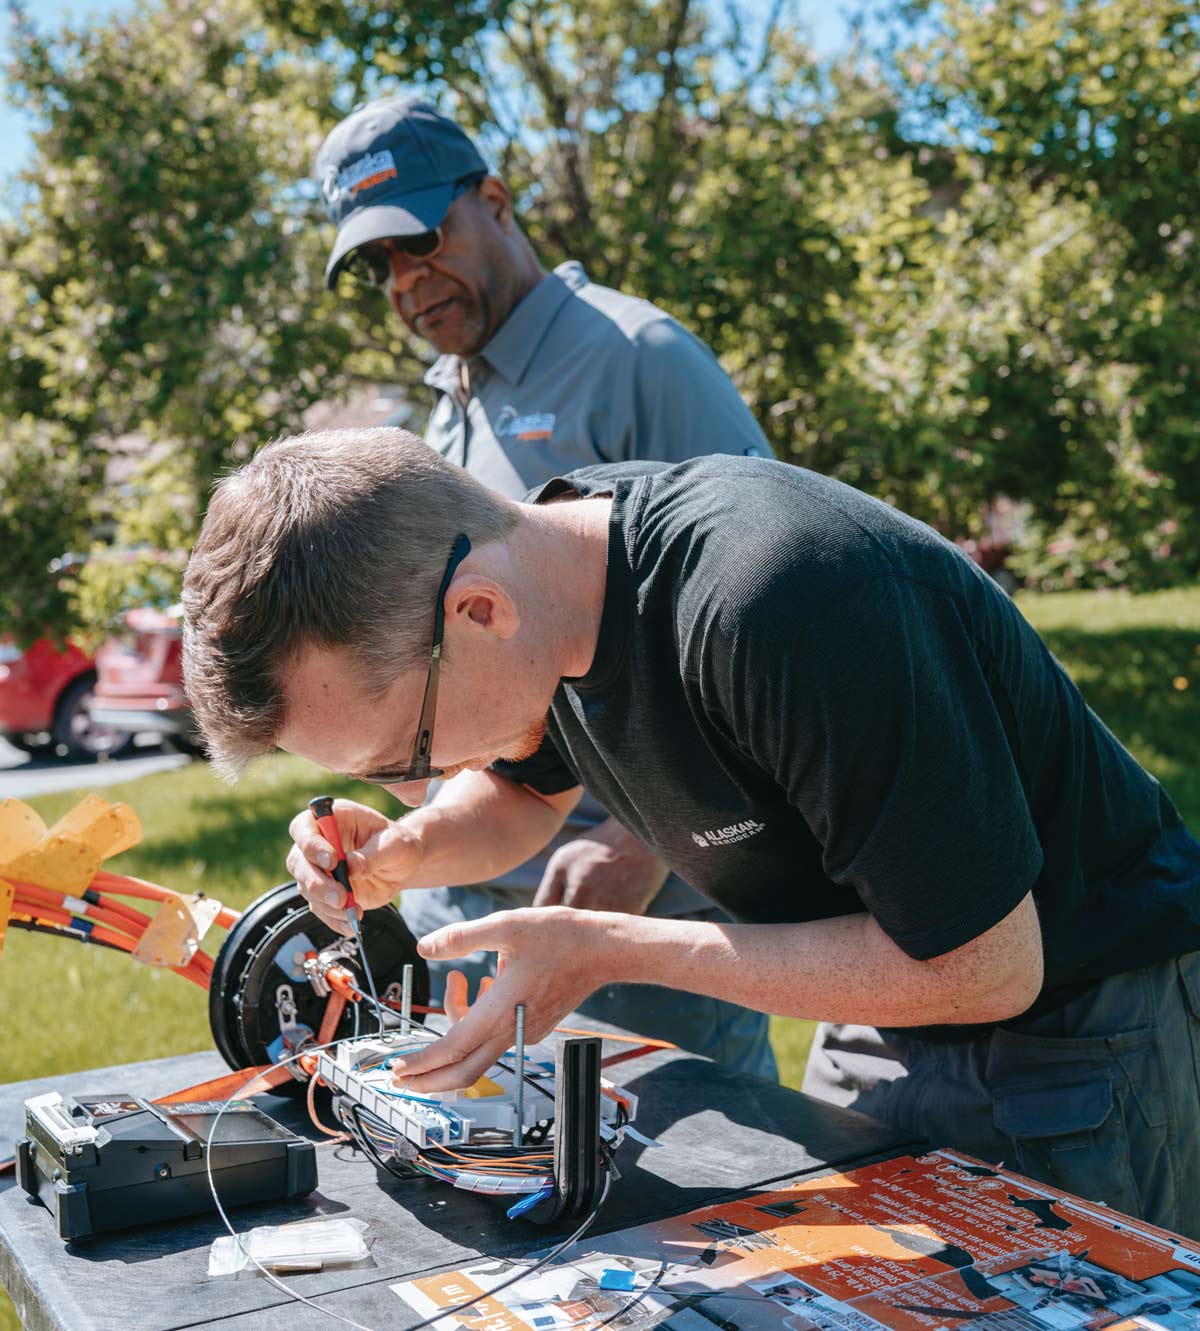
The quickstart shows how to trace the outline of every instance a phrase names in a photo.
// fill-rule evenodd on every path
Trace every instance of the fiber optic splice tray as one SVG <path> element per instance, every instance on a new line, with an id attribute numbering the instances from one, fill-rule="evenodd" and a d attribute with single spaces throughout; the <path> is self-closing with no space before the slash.
<path id="1" fill-rule="evenodd" d="M 214 1210 L 205 1157 L 210 1156 L 215 1186 L 224 1207 L 307 1196 L 317 1185 L 314 1144 L 289 1132 L 248 1101 L 155 1104 L 124 1092 L 70 1098 L 54 1092 L 26 1100 L 26 1137 L 16 1143 L 19 1184 L 54 1213 L 58 1235 L 68 1241 L 98 1233 Z M 215 1136 L 212 1124 L 222 1110 Z"/>

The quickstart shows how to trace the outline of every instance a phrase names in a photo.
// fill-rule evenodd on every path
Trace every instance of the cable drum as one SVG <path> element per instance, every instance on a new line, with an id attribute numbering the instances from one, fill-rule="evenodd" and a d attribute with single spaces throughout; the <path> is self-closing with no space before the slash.
<path id="1" fill-rule="evenodd" d="M 279 994 L 286 985 L 295 1003 L 294 1022 L 318 1032 L 328 999 L 317 993 L 295 964 L 296 955 L 309 949 L 320 951 L 343 939 L 311 913 L 295 882 L 288 882 L 266 892 L 247 908 L 227 936 L 216 958 L 209 994 L 210 1025 L 216 1047 L 232 1069 L 253 1067 L 272 1061 L 268 1049 L 280 1036 Z M 428 1005 L 429 977 L 427 964 L 417 953 L 416 941 L 395 907 L 387 906 L 366 912 L 361 923 L 363 942 L 381 997 L 392 984 L 400 985 L 405 964 L 413 965 L 413 1005 Z M 338 963 L 354 974 L 359 985 L 365 987 L 365 973 L 354 948 Z M 337 1026 L 334 1039 L 350 1036 L 354 1030 L 354 1004 L 348 1004 Z M 302 1094 L 304 1085 L 298 1080 L 276 1089 L 277 1094 Z"/>

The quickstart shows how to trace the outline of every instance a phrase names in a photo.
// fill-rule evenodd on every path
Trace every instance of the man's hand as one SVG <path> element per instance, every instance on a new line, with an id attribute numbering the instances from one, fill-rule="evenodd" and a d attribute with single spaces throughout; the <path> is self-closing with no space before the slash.
<path id="1" fill-rule="evenodd" d="M 420 1052 L 392 1061 L 397 1085 L 418 1094 L 467 1088 L 513 1045 L 515 1006 L 524 1004 L 526 1037 L 531 1044 L 543 1038 L 605 980 L 608 922 L 602 917 L 559 907 L 502 911 L 480 920 L 446 926 L 419 941 L 419 952 L 430 961 L 463 957 L 479 949 L 499 954 L 499 973 L 447 1035 Z"/>
<path id="2" fill-rule="evenodd" d="M 535 907 L 561 905 L 586 910 L 644 914 L 667 877 L 668 869 L 641 841 L 612 817 L 552 853 L 533 903 Z"/>
<path id="3" fill-rule="evenodd" d="M 333 810 L 346 854 L 349 873 L 356 901 L 364 909 L 383 906 L 405 887 L 423 860 L 423 850 L 419 837 L 372 808 L 345 800 L 334 800 Z M 335 932 L 348 936 L 352 933 L 345 916 L 346 894 L 330 874 L 335 861 L 334 851 L 322 835 L 310 810 L 306 809 L 294 818 L 289 828 L 294 844 L 285 862 L 313 913 Z"/>

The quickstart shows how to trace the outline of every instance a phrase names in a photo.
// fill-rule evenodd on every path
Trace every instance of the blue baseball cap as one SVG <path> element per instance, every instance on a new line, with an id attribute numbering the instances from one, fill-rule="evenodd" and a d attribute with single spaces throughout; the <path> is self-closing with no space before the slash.
<path id="1" fill-rule="evenodd" d="M 329 214 L 338 229 L 325 272 L 326 287 L 333 289 L 347 257 L 360 246 L 371 241 L 432 231 L 440 224 L 456 193 L 455 186 L 464 178 L 489 172 L 474 143 L 457 125 L 414 95 L 399 95 L 375 101 L 355 111 L 329 134 L 318 155 L 315 168 Z"/>

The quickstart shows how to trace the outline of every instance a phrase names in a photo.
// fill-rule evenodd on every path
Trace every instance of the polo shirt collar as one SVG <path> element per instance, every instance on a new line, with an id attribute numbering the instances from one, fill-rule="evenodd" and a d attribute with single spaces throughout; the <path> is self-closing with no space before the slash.
<path id="1" fill-rule="evenodd" d="M 555 272 L 545 276 L 519 303 L 481 351 L 480 356 L 512 386 L 519 384 L 531 360 L 548 332 L 550 325 L 561 306 L 571 294 L 571 289 Z"/>
<path id="2" fill-rule="evenodd" d="M 530 362 L 545 338 L 557 312 L 578 286 L 587 279 L 577 263 L 566 263 L 547 275 L 523 298 L 475 359 L 483 359 L 512 386 L 519 384 Z M 426 385 L 447 393 L 456 393 L 459 380 L 460 357 L 446 354 L 438 358 L 425 376 Z"/>

